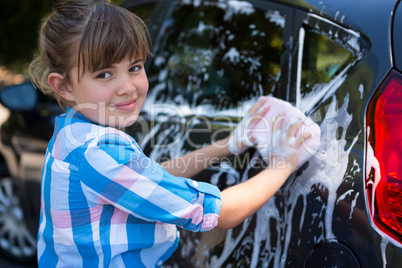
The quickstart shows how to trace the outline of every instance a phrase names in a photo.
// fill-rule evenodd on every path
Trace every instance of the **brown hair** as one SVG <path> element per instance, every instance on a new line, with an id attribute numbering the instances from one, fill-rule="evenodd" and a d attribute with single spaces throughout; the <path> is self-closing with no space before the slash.
<path id="1" fill-rule="evenodd" d="M 72 105 L 58 95 L 49 85 L 47 79 L 49 74 L 53 72 L 61 74 L 65 77 L 65 82 L 70 82 L 70 70 L 78 64 L 78 79 L 86 71 L 92 72 L 121 61 L 126 58 L 140 57 L 145 60 L 150 53 L 149 42 L 149 33 L 143 21 L 133 13 L 125 9 L 112 4 L 104 0 L 67 0 L 55 5 L 53 11 L 44 21 L 40 29 L 39 42 L 39 50 L 29 69 L 33 82 L 42 92 L 55 98 L 61 106 Z"/>

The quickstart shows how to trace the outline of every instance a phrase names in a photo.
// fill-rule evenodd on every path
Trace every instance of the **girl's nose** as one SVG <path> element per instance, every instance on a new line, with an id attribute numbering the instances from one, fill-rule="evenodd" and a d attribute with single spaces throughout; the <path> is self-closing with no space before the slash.
<path id="1" fill-rule="evenodd" d="M 118 95 L 131 94 L 136 91 L 136 89 L 135 84 L 133 80 L 129 75 L 126 75 L 121 79 L 119 87 L 117 89 L 116 94 Z"/>

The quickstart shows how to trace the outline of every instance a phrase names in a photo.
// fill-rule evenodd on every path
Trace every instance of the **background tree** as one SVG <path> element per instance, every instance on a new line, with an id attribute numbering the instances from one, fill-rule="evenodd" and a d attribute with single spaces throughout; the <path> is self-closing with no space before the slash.
<path id="1" fill-rule="evenodd" d="M 0 45 L 0 65 L 5 66 L 13 71 L 21 72 L 26 68 L 31 59 L 36 48 L 38 32 L 41 20 L 50 10 L 55 0 L 1 0 L 0 17 L 0 36 L 1 40 Z"/>
<path id="2" fill-rule="evenodd" d="M 16 72 L 24 72 L 32 58 L 37 46 L 37 39 L 41 20 L 51 11 L 53 4 L 59 0 L 0 0 L 0 66 L 5 66 L 10 70 Z M 111 0 L 112 3 L 120 4 L 123 0 Z"/>

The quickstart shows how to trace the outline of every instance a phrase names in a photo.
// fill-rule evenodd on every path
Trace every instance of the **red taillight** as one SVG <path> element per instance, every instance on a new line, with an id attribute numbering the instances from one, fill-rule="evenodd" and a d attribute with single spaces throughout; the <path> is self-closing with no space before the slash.
<path id="1" fill-rule="evenodd" d="M 370 130 L 368 146 L 371 146 L 374 152 L 374 157 L 378 161 L 378 165 L 373 165 L 371 175 L 367 174 L 367 190 L 371 213 L 375 225 L 381 230 L 402 243 L 402 74 L 392 70 L 377 93 L 370 102 L 367 113 L 367 124 Z M 379 169 L 375 173 L 373 169 Z M 367 159 L 373 157 L 368 155 Z M 368 153 L 372 150 L 368 149 Z"/>

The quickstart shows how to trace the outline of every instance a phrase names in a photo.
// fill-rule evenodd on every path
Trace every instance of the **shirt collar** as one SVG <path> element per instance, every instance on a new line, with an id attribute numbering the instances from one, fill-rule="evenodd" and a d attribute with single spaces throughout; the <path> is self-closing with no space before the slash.
<path id="1" fill-rule="evenodd" d="M 69 117 L 75 118 L 76 119 L 81 120 L 92 123 L 92 122 L 81 113 L 70 107 L 67 107 L 66 115 Z"/>

